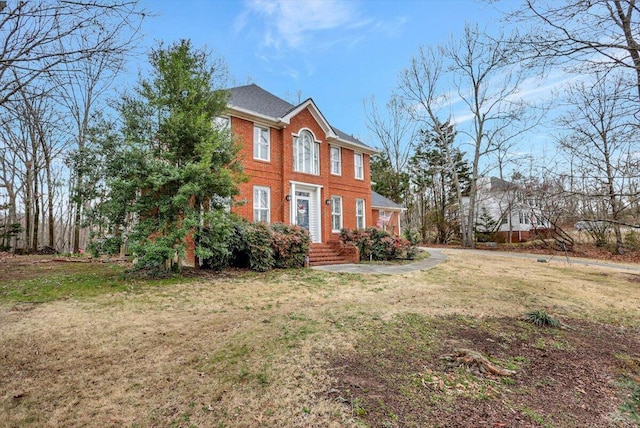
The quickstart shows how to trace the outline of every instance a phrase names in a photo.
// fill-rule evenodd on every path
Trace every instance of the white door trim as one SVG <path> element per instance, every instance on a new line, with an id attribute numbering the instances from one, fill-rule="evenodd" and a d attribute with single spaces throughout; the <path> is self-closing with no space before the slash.
<path id="1" fill-rule="evenodd" d="M 290 224 L 295 225 L 296 223 L 296 192 L 301 191 L 310 193 L 309 200 L 309 221 L 311 241 L 314 243 L 322 243 L 322 215 L 321 211 L 322 207 L 321 202 L 321 190 L 324 186 L 308 183 L 290 181 L 290 193 L 291 197 L 290 206 Z"/>

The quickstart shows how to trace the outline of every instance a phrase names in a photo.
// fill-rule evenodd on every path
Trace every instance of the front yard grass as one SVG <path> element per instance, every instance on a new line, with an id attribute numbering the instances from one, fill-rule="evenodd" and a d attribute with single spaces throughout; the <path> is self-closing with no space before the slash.
<path id="1" fill-rule="evenodd" d="M 18 266 L 0 265 L 0 427 L 29 426 L 165 426 L 188 427 L 306 426 L 468 426 L 483 420 L 497 426 L 633 426 L 640 378 L 640 289 L 636 273 L 480 255 L 450 254 L 447 262 L 427 271 L 393 276 L 340 274 L 308 270 L 282 270 L 260 274 L 238 271 L 153 281 L 135 280 L 122 276 L 123 266 L 95 263 L 40 263 Z M 442 357 L 456 348 L 472 348 L 496 365 L 517 372 L 509 377 L 486 377 L 460 367 L 448 369 Z M 538 327 L 519 320 L 526 311 L 543 309 L 571 328 Z"/>

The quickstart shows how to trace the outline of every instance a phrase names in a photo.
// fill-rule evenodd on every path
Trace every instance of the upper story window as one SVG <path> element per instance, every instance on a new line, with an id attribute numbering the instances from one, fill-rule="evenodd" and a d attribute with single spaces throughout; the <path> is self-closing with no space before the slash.
<path id="1" fill-rule="evenodd" d="M 222 116 L 218 116 L 214 118 L 214 127 L 219 130 L 229 130 L 231 127 L 231 122 L 230 117 Z"/>
<path id="2" fill-rule="evenodd" d="M 269 128 L 256 125 L 254 125 L 254 159 L 269 161 L 270 159 L 270 135 Z"/>
<path id="3" fill-rule="evenodd" d="M 529 215 L 528 217 L 527 213 L 521 212 L 519 212 L 519 223 L 522 224 L 529 224 L 530 222 Z"/>
<path id="4" fill-rule="evenodd" d="M 359 153 L 355 153 L 354 156 L 354 170 L 355 178 L 358 179 L 364 179 L 364 169 L 363 154 Z"/>
<path id="5" fill-rule="evenodd" d="M 330 150 L 331 172 L 331 174 L 337 175 L 341 175 L 341 148 L 332 146 Z"/>
<path id="6" fill-rule="evenodd" d="M 270 223 L 270 187 L 254 186 L 253 192 L 253 196 L 254 222 L 263 222 Z"/>
<path id="7" fill-rule="evenodd" d="M 319 143 L 315 142 L 312 134 L 308 130 L 303 130 L 299 135 L 294 137 L 294 145 L 293 149 L 294 163 L 294 171 L 312 174 L 319 175 Z"/>

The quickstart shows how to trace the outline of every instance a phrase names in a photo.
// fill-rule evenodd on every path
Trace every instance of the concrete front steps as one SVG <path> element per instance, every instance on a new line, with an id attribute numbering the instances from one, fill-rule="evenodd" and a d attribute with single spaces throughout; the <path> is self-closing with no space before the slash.
<path id="1" fill-rule="evenodd" d="M 311 244 L 309 254 L 309 265 L 314 266 L 333 265 L 338 264 L 357 263 L 354 259 L 353 255 L 349 254 L 350 250 L 346 255 L 343 247 L 342 249 L 338 241 L 337 243 L 317 243 Z"/>

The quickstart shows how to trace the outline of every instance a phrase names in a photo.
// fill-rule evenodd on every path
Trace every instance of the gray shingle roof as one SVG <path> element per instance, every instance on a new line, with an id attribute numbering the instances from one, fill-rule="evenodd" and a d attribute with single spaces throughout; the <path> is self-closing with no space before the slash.
<path id="1" fill-rule="evenodd" d="M 236 107 L 270 117 L 275 118 L 282 118 L 295 109 L 296 106 L 272 94 L 255 84 L 251 84 L 227 89 L 229 96 L 228 102 L 230 106 Z M 370 147 L 356 138 L 330 125 L 329 125 L 340 139 L 370 148 Z"/>
<path id="2" fill-rule="evenodd" d="M 270 93 L 254 84 L 247 85 L 228 89 L 229 95 L 229 103 L 230 105 L 275 118 L 280 118 L 285 116 L 289 112 L 295 108 L 295 106 L 280 98 Z"/>
<path id="3" fill-rule="evenodd" d="M 373 207 L 377 207 L 395 209 L 404 209 L 403 205 L 398 204 L 387 198 L 372 190 L 371 193 L 371 203 Z"/>

